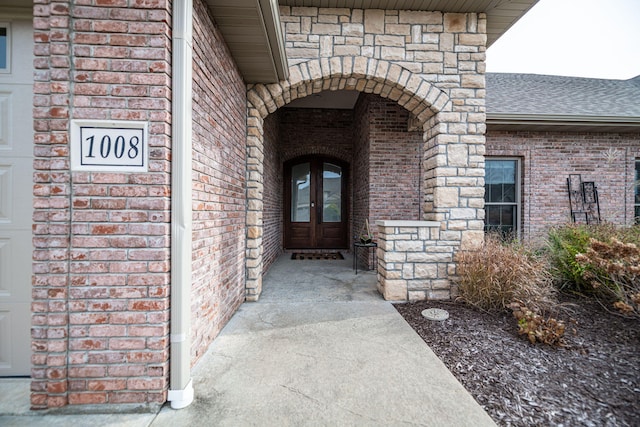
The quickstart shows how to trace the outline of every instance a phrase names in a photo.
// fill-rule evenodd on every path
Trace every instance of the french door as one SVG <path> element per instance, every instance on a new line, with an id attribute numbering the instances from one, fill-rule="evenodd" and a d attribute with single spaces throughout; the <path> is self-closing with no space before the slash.
<path id="1" fill-rule="evenodd" d="M 285 228 L 284 237 L 285 249 L 339 249 L 348 247 L 348 207 L 347 191 L 348 187 L 347 164 L 334 159 L 324 157 L 303 157 L 287 162 L 284 169 L 285 177 L 284 218 Z"/>

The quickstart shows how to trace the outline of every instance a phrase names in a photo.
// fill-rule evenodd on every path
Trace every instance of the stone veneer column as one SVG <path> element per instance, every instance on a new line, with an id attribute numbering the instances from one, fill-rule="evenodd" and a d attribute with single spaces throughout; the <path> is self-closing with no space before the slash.
<path id="1" fill-rule="evenodd" d="M 449 299 L 455 295 L 455 290 L 450 282 L 449 277 L 455 270 L 453 262 L 453 253 L 458 241 L 442 241 L 441 223 L 436 221 L 377 221 L 379 234 L 378 239 L 378 290 L 386 300 L 397 301 L 406 301 L 430 299 Z"/>
<path id="2" fill-rule="evenodd" d="M 424 124 L 425 131 L 424 136 L 425 143 L 423 164 L 425 197 L 423 212 L 423 219 L 442 222 L 441 240 L 449 241 L 457 241 L 459 246 L 463 248 L 473 246 L 484 238 L 484 155 L 485 151 L 484 122 L 486 114 L 482 113 L 440 112 Z"/>
<path id="3" fill-rule="evenodd" d="M 250 107 L 248 113 L 247 162 L 247 197 L 248 201 L 247 222 L 246 274 L 246 301 L 257 301 L 262 289 L 263 222 L 264 160 L 264 143 L 263 134 L 264 116 L 256 109 Z"/>

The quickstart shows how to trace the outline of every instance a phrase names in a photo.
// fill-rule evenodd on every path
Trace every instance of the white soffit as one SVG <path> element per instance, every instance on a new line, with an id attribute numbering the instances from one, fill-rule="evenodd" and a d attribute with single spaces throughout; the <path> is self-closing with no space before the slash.
<path id="1" fill-rule="evenodd" d="M 246 83 L 270 83 L 286 79 L 288 75 L 288 68 L 284 46 L 284 39 L 281 28 L 277 0 L 206 0 L 213 17 L 225 40 Z"/>

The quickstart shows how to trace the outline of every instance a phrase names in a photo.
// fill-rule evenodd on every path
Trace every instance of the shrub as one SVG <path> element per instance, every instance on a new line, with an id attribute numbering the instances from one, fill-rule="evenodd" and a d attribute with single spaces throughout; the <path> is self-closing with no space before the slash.
<path id="1" fill-rule="evenodd" d="M 513 302 L 510 306 L 518 323 L 518 334 L 523 335 L 533 344 L 540 342 L 544 344 L 558 346 L 564 345 L 564 340 L 565 326 L 564 322 L 558 320 L 550 317 L 545 318 L 539 314 L 534 312 L 521 303 Z"/>
<path id="2" fill-rule="evenodd" d="M 518 301 L 536 312 L 543 312 L 555 306 L 555 290 L 553 286 L 547 263 L 544 258 L 538 256 L 530 249 L 519 243 L 505 243 L 496 236 L 488 235 L 483 245 L 473 250 L 459 252 L 457 256 L 458 266 L 458 277 L 460 296 L 466 303 L 486 311 L 502 311 L 508 309 L 512 302 Z"/>
<path id="3" fill-rule="evenodd" d="M 589 295 L 605 302 L 609 307 L 611 303 L 619 312 L 640 316 L 640 226 L 618 227 L 610 224 L 596 225 L 576 225 L 572 224 L 552 229 L 549 234 L 549 252 L 554 274 L 560 289 L 573 291 Z"/>
<path id="4" fill-rule="evenodd" d="M 577 262 L 576 256 L 587 252 L 593 239 L 610 244 L 614 238 L 626 243 L 633 243 L 640 247 L 640 227 L 617 227 L 611 224 L 591 225 L 584 225 L 568 224 L 563 226 L 551 229 L 548 235 L 548 247 L 550 260 L 553 267 L 553 273 L 560 289 L 574 291 L 588 294 L 594 290 L 588 272 L 593 267 L 586 263 Z"/>
<path id="5" fill-rule="evenodd" d="M 567 225 L 561 227 L 550 229 L 548 237 L 549 254 L 551 263 L 553 267 L 553 274 L 560 289 L 584 292 L 590 290 L 590 285 L 583 277 L 585 266 L 576 261 L 576 255 L 586 252 L 592 234 L 588 227 L 579 225 Z"/>
<path id="6" fill-rule="evenodd" d="M 608 243 L 591 238 L 588 249 L 585 253 L 576 255 L 576 262 L 584 267 L 583 279 L 590 283 L 596 296 L 605 298 L 619 311 L 624 314 L 640 316 L 640 249 L 635 243 L 624 243 L 613 236 Z"/>

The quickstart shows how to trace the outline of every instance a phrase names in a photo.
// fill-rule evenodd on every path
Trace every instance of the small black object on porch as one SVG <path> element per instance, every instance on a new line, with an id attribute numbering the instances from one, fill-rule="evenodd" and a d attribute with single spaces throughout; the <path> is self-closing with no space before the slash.
<path id="1" fill-rule="evenodd" d="M 371 241 L 367 243 L 360 241 L 354 241 L 353 246 L 353 262 L 356 276 L 358 272 L 358 252 L 361 248 L 365 248 L 367 252 L 367 262 L 369 259 L 369 248 L 374 248 L 373 253 L 374 265 L 374 269 L 378 268 L 377 267 L 377 243 Z"/>

